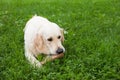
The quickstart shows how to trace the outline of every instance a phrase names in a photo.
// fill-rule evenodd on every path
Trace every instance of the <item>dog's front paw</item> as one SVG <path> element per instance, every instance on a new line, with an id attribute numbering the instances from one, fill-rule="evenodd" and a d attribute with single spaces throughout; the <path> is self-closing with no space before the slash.
<path id="1" fill-rule="evenodd" d="M 34 67 L 38 67 L 38 68 L 42 67 L 42 65 L 39 61 L 38 63 L 34 64 Z"/>

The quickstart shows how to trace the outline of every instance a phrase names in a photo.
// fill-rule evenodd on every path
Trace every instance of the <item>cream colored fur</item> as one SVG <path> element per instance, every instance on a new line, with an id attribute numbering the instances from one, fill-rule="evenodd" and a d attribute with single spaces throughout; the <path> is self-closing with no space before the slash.
<path id="1" fill-rule="evenodd" d="M 64 40 L 63 31 L 63 29 L 62 29 L 56 24 L 52 22 L 51 22 L 45 18 L 38 16 L 33 16 L 26 24 L 25 28 L 24 29 L 24 37 L 25 51 L 25 55 L 29 62 L 33 65 L 38 67 L 42 66 L 40 62 L 36 59 L 37 56 L 42 53 L 47 55 L 52 54 L 56 54 L 56 50 L 59 48 L 61 48 L 65 51 L 64 47 L 63 47 L 61 42 L 65 41 Z M 48 41 L 51 37 L 52 39 L 52 41 Z M 57 37 L 61 36 L 60 37 L 60 38 Z"/>

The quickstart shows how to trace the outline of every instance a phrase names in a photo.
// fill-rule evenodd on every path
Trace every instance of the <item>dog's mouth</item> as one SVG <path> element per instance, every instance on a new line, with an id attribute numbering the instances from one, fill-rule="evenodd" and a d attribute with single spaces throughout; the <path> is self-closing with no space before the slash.
<path id="1" fill-rule="evenodd" d="M 56 54 L 52 54 L 50 53 L 50 54 L 48 54 L 49 56 L 56 56 L 63 53 L 59 53 L 59 54 L 57 53 Z M 64 53 L 63 54 L 64 54 Z"/>

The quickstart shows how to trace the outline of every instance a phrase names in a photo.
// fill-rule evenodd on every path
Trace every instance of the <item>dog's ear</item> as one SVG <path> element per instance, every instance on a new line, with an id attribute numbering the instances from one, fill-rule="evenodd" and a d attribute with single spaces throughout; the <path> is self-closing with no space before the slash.
<path id="1" fill-rule="evenodd" d="M 61 28 L 60 30 L 62 35 L 61 37 L 61 41 L 64 42 L 64 29 Z"/>
<path id="2" fill-rule="evenodd" d="M 34 40 L 34 46 L 37 50 L 38 51 L 42 50 L 44 44 L 42 36 L 39 34 L 37 34 Z"/>

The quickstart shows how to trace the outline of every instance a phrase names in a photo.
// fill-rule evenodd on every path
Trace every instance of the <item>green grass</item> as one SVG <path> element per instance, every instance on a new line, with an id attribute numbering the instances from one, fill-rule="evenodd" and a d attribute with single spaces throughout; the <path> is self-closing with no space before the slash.
<path id="1" fill-rule="evenodd" d="M 71 0 L 67 1 L 63 0 L 22 0 L 0 0 L 0 80 L 120 80 L 120 1 L 118 0 Z M 40 69 L 36 69 L 29 65 L 27 61 L 24 56 L 24 42 L 23 35 L 24 37 L 23 29 L 27 20 L 29 20 L 34 14 L 38 14 L 39 15 L 47 18 L 51 21 L 55 22 L 67 31 L 69 32 L 65 36 L 65 40 L 64 45 L 66 49 L 65 56 L 64 58 L 56 60 L 52 62 L 50 62 L 45 65 Z"/>

